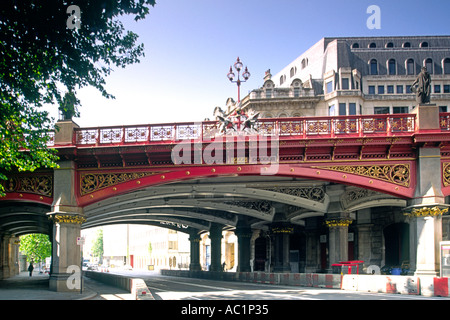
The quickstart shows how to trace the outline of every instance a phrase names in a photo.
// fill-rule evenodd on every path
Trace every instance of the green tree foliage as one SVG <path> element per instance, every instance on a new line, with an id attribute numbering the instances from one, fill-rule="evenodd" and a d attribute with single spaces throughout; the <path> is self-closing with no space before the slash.
<path id="1" fill-rule="evenodd" d="M 43 234 L 29 234 L 20 237 L 20 245 L 19 249 L 23 254 L 27 256 L 27 262 L 40 262 L 46 260 L 44 259 L 51 256 L 51 243 L 48 236 Z"/>
<path id="2" fill-rule="evenodd" d="M 0 179 L 6 179 L 4 173 L 11 170 L 32 171 L 40 167 L 56 167 L 57 155 L 46 147 L 50 137 L 45 133 L 54 129 L 53 121 L 42 107 L 47 104 L 57 104 L 64 115 L 77 116 L 76 108 L 79 104 L 76 95 L 76 90 L 88 86 L 96 87 L 107 99 L 114 97 L 104 89 L 105 77 L 112 72 L 114 67 L 123 67 L 137 62 L 144 54 L 143 44 L 137 44 L 138 35 L 125 29 L 119 18 L 125 15 L 132 15 L 136 21 L 145 18 L 151 6 L 155 6 L 155 0 L 78 0 L 74 3 L 63 0 L 2 0 L 0 8 Z M 70 28 L 69 20 L 74 18 L 73 12 L 67 13 L 68 7 L 74 4 L 80 9 L 79 28 Z M 0 184 L 0 195 L 4 195 L 4 188 Z"/>
<path id="3" fill-rule="evenodd" d="M 103 257 L 104 252 L 103 241 L 103 230 L 101 229 L 100 228 L 97 232 L 97 236 L 92 246 L 92 254 L 94 257 L 98 257 L 101 262 Z"/>

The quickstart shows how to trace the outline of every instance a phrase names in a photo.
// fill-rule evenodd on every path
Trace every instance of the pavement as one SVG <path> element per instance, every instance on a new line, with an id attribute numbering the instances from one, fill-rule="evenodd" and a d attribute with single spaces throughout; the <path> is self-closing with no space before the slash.
<path id="1" fill-rule="evenodd" d="M 86 277 L 83 278 L 83 290 L 75 292 L 57 292 L 49 290 L 49 275 L 44 273 L 34 273 L 31 278 L 27 272 L 22 272 L 17 275 L 6 279 L 0 280 L 0 300 L 133 300 L 130 292 L 124 290 L 116 287 L 106 285 L 102 283 Z"/>

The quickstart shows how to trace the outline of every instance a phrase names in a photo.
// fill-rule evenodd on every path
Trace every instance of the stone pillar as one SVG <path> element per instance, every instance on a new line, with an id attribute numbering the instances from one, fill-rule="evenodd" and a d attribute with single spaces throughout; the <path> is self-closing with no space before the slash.
<path id="1" fill-rule="evenodd" d="M 60 161 L 59 168 L 54 170 L 54 200 L 52 206 L 52 212 L 48 213 L 49 218 L 53 221 L 52 242 L 52 263 L 50 279 L 50 289 L 57 291 L 78 291 L 80 283 L 78 280 L 78 285 L 72 281 L 77 276 L 72 273 L 81 267 L 81 248 L 77 243 L 77 238 L 80 237 L 81 225 L 86 220 L 83 213 L 83 209 L 77 206 L 75 191 L 75 172 L 76 174 L 75 165 L 72 161 Z M 70 276 L 72 282 L 68 281 Z"/>
<path id="2" fill-rule="evenodd" d="M 437 206 L 433 207 L 414 208 L 407 215 L 410 219 L 410 229 L 412 242 L 414 245 L 414 249 L 409 253 L 414 253 L 415 258 L 410 266 L 411 270 L 415 270 L 414 275 L 418 276 L 423 275 L 438 276 L 440 271 L 440 259 L 439 244 L 442 239 L 442 214 L 447 212 L 448 208 L 442 209 Z"/>
<path id="3" fill-rule="evenodd" d="M 13 276 L 19 274 L 19 265 L 18 261 L 19 253 L 19 248 L 20 242 L 19 237 L 11 237 L 10 240 L 10 260 L 9 258 L 10 264 L 9 262 L 10 268 L 10 275 Z"/>
<path id="4" fill-rule="evenodd" d="M 352 221 L 350 218 L 340 217 L 342 218 L 330 219 L 326 219 L 326 224 L 329 228 L 329 256 L 330 270 L 332 264 L 338 263 L 341 261 L 348 261 L 348 228 Z"/>
<path id="5" fill-rule="evenodd" d="M 213 223 L 210 228 L 210 231 L 209 236 L 211 240 L 211 260 L 210 271 L 222 271 L 221 256 L 222 226 L 217 224 Z"/>
<path id="6" fill-rule="evenodd" d="M 441 162 L 441 150 L 437 147 L 422 147 L 418 149 L 417 172 L 417 184 L 414 198 L 411 203 L 411 206 L 405 209 L 406 214 L 410 219 L 410 273 L 414 272 L 417 275 L 435 275 L 439 273 L 440 266 L 439 249 L 439 243 L 442 239 L 442 215 L 448 211 L 448 206 L 445 201 L 441 188 L 442 181 Z M 416 111 L 419 118 L 418 123 L 419 131 L 434 130 L 439 130 L 439 108 L 435 105 L 419 105 Z"/>
<path id="7" fill-rule="evenodd" d="M 53 227 L 52 252 L 52 272 L 50 276 L 50 290 L 61 292 L 74 291 L 79 291 L 80 287 L 69 281 L 69 277 L 74 280 L 77 281 L 74 277 L 71 277 L 73 274 L 72 268 L 80 271 L 81 265 L 81 252 L 80 247 L 77 243 L 77 238 L 80 237 L 81 225 L 86 219 L 81 215 L 64 213 L 58 212 L 60 213 L 54 213 L 49 217 L 54 223 Z"/>
<path id="8" fill-rule="evenodd" d="M 190 240 L 190 261 L 189 270 L 192 271 L 199 271 L 201 270 L 200 259 L 200 246 L 201 238 L 199 234 L 197 233 L 190 233 L 189 242 Z"/>
<path id="9" fill-rule="evenodd" d="M 1 234 L 0 237 L 0 279 L 6 279 L 10 277 L 9 255 L 9 243 L 10 235 L 6 234 Z"/>
<path id="10" fill-rule="evenodd" d="M 250 272 L 251 270 L 250 262 L 251 250 L 251 239 L 253 234 L 247 220 L 241 218 L 238 222 L 235 233 L 238 239 L 238 263 L 237 272 Z"/>

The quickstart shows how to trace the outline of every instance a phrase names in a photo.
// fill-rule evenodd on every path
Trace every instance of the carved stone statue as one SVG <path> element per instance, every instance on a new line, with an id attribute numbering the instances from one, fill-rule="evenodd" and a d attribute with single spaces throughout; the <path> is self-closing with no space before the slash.
<path id="1" fill-rule="evenodd" d="M 431 85 L 431 77 L 429 73 L 428 74 L 427 69 L 426 67 L 422 67 L 422 69 L 420 73 L 416 79 L 411 86 L 411 91 L 415 92 L 416 94 L 416 101 L 421 104 L 425 104 L 430 103 Z"/>

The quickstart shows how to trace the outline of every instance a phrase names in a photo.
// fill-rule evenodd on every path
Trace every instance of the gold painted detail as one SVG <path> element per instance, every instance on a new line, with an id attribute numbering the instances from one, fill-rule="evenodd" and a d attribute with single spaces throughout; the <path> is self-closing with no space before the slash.
<path id="1" fill-rule="evenodd" d="M 8 179 L 2 183 L 5 189 L 5 192 L 29 193 L 49 197 L 53 196 L 53 174 L 44 174 L 46 175 L 25 176 L 17 175 L 8 177 Z"/>
<path id="2" fill-rule="evenodd" d="M 443 214 L 448 212 L 449 208 L 442 209 L 436 206 L 434 207 L 424 207 L 416 209 L 417 208 L 412 209 L 411 212 L 409 212 L 405 213 L 405 216 L 410 217 L 434 217 L 443 215 Z"/>
<path id="3" fill-rule="evenodd" d="M 86 222 L 86 218 L 82 217 L 84 216 L 76 215 L 67 215 L 55 214 L 57 215 L 50 216 L 49 219 L 53 221 L 54 223 L 58 223 L 77 224 L 81 224 L 85 222 Z"/>
<path id="4" fill-rule="evenodd" d="M 327 226 L 328 227 L 347 227 L 351 224 L 353 220 L 349 219 L 329 219 L 331 220 L 326 220 L 325 223 Z"/>
<path id="5" fill-rule="evenodd" d="M 294 232 L 294 228 L 292 227 L 285 226 L 283 227 L 273 227 L 271 228 L 271 232 L 274 234 L 293 234 Z"/>
<path id="6" fill-rule="evenodd" d="M 161 172 L 134 172 L 130 173 L 90 173 L 82 174 L 80 180 L 80 193 L 82 196 L 90 193 L 126 182 L 133 180 L 138 179 L 156 174 Z"/>
<path id="7" fill-rule="evenodd" d="M 329 166 L 317 166 L 311 167 L 322 169 L 347 173 L 366 177 L 384 181 L 409 188 L 411 179 L 410 174 L 410 164 L 396 164 L 394 165 L 357 165 L 353 166 L 351 165 Z"/>
<path id="8" fill-rule="evenodd" d="M 444 162 L 442 165 L 442 172 L 443 184 L 445 187 L 450 186 L 450 162 Z"/>

